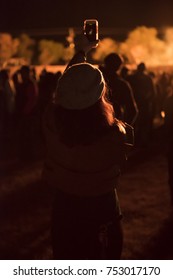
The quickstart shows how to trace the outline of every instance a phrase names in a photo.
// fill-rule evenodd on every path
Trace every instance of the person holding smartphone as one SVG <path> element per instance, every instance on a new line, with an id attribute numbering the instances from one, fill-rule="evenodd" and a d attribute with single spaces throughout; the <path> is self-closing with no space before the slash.
<path id="1" fill-rule="evenodd" d="M 83 46 L 79 52 L 77 52 L 68 65 L 58 82 L 56 93 L 54 99 L 48 106 L 43 119 L 43 128 L 46 144 L 47 154 L 43 170 L 43 179 L 49 189 L 53 190 L 54 201 L 52 215 L 52 236 L 53 258 L 61 260 L 104 259 L 120 259 L 121 257 L 123 242 L 123 236 L 121 222 L 122 215 L 116 190 L 122 167 L 126 160 L 125 138 L 126 132 L 125 125 L 114 117 L 114 111 L 112 106 L 107 100 L 107 89 L 105 81 L 100 70 L 92 65 L 86 62 L 86 55 L 92 48 L 98 46 L 98 40 L 90 42 L 85 37 Z"/>

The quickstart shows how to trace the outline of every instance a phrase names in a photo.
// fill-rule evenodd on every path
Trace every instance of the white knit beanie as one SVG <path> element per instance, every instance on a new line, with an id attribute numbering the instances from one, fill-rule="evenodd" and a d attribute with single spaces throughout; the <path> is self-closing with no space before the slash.
<path id="1" fill-rule="evenodd" d="M 55 98 L 55 103 L 58 104 L 64 108 L 73 110 L 73 109 L 77 110 L 81 110 L 89 107 L 95 104 L 99 100 L 102 95 L 105 83 L 103 76 L 100 70 L 92 65 L 88 63 L 78 63 L 80 64 L 75 64 L 70 67 L 65 71 L 61 77 L 58 82 Z"/>

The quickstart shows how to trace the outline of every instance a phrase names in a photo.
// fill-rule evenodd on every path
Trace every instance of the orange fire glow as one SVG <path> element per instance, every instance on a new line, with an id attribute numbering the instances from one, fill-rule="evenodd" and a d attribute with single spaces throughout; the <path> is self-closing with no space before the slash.
<path id="1" fill-rule="evenodd" d="M 98 59 L 99 58 L 103 58 L 103 56 L 109 53 L 113 50 L 118 52 L 127 58 L 129 64 L 137 64 L 143 62 L 149 67 L 169 66 L 173 66 L 173 27 L 165 28 L 162 34 L 162 38 L 159 38 L 157 29 L 153 27 L 154 28 L 149 28 L 145 26 L 140 26 L 133 30 L 129 33 L 127 39 L 123 42 L 118 42 L 109 38 L 104 38 L 101 42 L 100 47 L 98 47 L 95 54 L 94 53 L 94 58 Z M 106 52 L 105 50 L 106 47 Z"/>

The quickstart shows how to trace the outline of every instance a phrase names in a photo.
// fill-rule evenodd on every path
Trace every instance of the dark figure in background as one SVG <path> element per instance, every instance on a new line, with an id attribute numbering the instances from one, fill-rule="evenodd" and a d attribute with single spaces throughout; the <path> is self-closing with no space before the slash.
<path id="1" fill-rule="evenodd" d="M 5 85 L 7 80 L 8 80 L 8 72 L 5 70 L 1 70 L 0 73 L 0 129 L 1 135 L 2 137 L 2 133 L 4 130 L 7 114 L 6 97 Z"/>
<path id="2" fill-rule="evenodd" d="M 9 74 L 9 70 L 5 69 L 4 69 L 0 71 L 0 136 L 1 142 L 3 139 L 3 144 L 5 148 L 5 145 L 8 151 L 8 146 L 7 144 L 13 135 L 14 130 L 13 129 L 13 123 L 15 107 L 15 90 L 13 81 L 10 78 Z M 2 150 L 5 151 L 5 150 L 6 149 Z"/>
<path id="3" fill-rule="evenodd" d="M 31 115 L 36 105 L 38 96 L 38 88 L 37 83 L 33 79 L 30 74 L 30 67 L 28 66 L 22 66 L 20 70 L 21 80 L 22 80 L 20 84 L 19 82 L 17 88 L 16 105 L 16 109 L 18 114 L 25 115 Z"/>
<path id="4" fill-rule="evenodd" d="M 20 74 L 21 76 L 22 82 L 17 84 L 16 93 L 17 91 L 16 98 L 16 113 L 18 125 L 18 140 L 19 158 L 23 160 L 32 160 L 34 156 L 34 152 L 35 130 L 34 132 L 35 124 L 35 120 L 36 108 L 38 96 L 38 87 L 36 81 L 32 78 L 30 74 L 30 70 L 29 66 L 22 66 L 20 70 Z"/>
<path id="5" fill-rule="evenodd" d="M 164 72 L 160 75 L 159 75 L 157 83 L 158 89 L 157 103 L 157 107 L 159 112 L 163 111 L 163 108 L 165 101 L 169 95 L 169 89 L 171 85 L 170 76 L 170 74 L 165 72 Z"/>
<path id="6" fill-rule="evenodd" d="M 152 104 L 152 108 L 151 108 L 153 112 L 152 117 L 153 115 L 153 120 L 156 117 L 161 116 L 161 112 L 159 108 L 159 95 L 160 91 L 158 83 L 158 76 L 154 71 L 150 71 L 149 70 L 148 75 L 151 77 L 153 86 L 154 93 L 153 96 Z"/>
<path id="7" fill-rule="evenodd" d="M 41 74 L 40 77 L 38 84 L 39 90 L 38 108 L 39 108 L 40 115 L 42 115 L 48 103 L 49 103 L 52 98 L 56 88 L 57 82 L 60 76 L 61 76 L 61 72 L 57 73 L 48 72 L 44 70 Z"/>
<path id="8" fill-rule="evenodd" d="M 117 259 L 121 258 L 122 246 L 121 213 L 116 192 L 120 170 L 126 158 L 125 143 L 125 139 L 126 132 L 124 124 L 115 118 L 113 108 L 106 98 L 107 91 L 105 82 L 101 71 L 90 64 L 85 62 L 85 55 L 97 42 L 88 43 L 88 40 L 82 51 L 77 52 L 70 62 L 67 68 L 59 80 L 54 101 L 50 103 L 45 112 L 43 120 L 43 128 L 46 142 L 47 154 L 43 171 L 43 180 L 48 189 L 54 189 L 54 201 L 52 225 L 52 233 L 53 251 L 54 259 L 96 259 Z"/>
<path id="9" fill-rule="evenodd" d="M 39 96 L 37 104 L 38 117 L 37 119 L 38 123 L 38 127 L 37 132 L 38 132 L 37 139 L 38 139 L 37 144 L 38 142 L 37 149 L 37 153 L 39 157 L 40 158 L 44 158 L 45 154 L 45 153 L 42 129 L 42 117 L 47 106 L 47 104 L 49 104 L 53 97 L 54 96 L 58 80 L 61 75 L 61 72 L 55 73 L 49 72 L 45 70 L 44 68 L 40 75 L 38 83 L 39 92 Z"/>
<path id="10" fill-rule="evenodd" d="M 133 126 L 135 122 L 137 117 L 138 111 L 132 89 L 128 82 L 123 79 L 118 73 L 119 70 L 123 62 L 122 58 L 117 54 L 116 53 L 112 53 L 105 57 L 104 64 L 104 66 L 100 66 L 100 69 L 102 72 L 109 89 L 109 99 L 113 106 L 115 114 L 116 117 L 121 120 Z"/>
<path id="11" fill-rule="evenodd" d="M 123 66 L 120 71 L 120 78 L 121 76 L 124 80 L 128 80 L 129 73 L 129 69 L 125 66 Z"/>
<path id="12" fill-rule="evenodd" d="M 173 206 L 173 91 L 165 100 L 163 108 L 165 112 L 165 126 L 164 124 L 165 131 L 164 136 L 166 141 L 167 147 L 167 151 L 168 169 L 168 183 L 170 188 L 171 200 Z"/>
<path id="13" fill-rule="evenodd" d="M 0 154 L 2 154 L 3 147 L 4 141 L 4 136 L 6 121 L 7 112 L 6 105 L 5 87 L 5 82 L 7 78 L 8 80 L 8 73 L 4 72 L 5 71 L 0 71 Z"/>
<path id="14" fill-rule="evenodd" d="M 148 146 L 151 140 L 152 136 L 152 128 L 154 107 L 155 93 L 154 85 L 151 77 L 146 72 L 146 67 L 144 63 L 140 63 L 137 67 L 137 69 L 133 74 L 128 77 L 128 80 L 131 85 L 138 108 L 139 112 L 137 121 L 135 125 L 135 140 L 138 145 L 142 147 Z"/>
<path id="15" fill-rule="evenodd" d="M 37 81 L 37 77 L 36 68 L 35 67 L 31 67 L 30 70 L 30 75 L 33 80 Z"/>

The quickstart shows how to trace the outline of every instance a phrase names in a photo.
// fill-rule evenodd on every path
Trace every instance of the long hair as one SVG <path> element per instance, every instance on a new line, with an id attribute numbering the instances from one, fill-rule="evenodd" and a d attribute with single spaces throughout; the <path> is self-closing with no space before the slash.
<path id="1" fill-rule="evenodd" d="M 82 110 L 69 110 L 57 105 L 55 108 L 55 118 L 56 126 L 61 143 L 62 142 L 71 147 L 78 145 L 86 145 L 90 144 L 95 141 L 96 141 L 101 137 L 110 131 L 113 127 L 117 126 L 119 121 L 114 117 L 114 111 L 113 106 L 109 102 L 107 98 L 107 94 L 108 90 L 106 86 L 104 87 L 103 93 L 100 99 L 92 106 Z"/>

